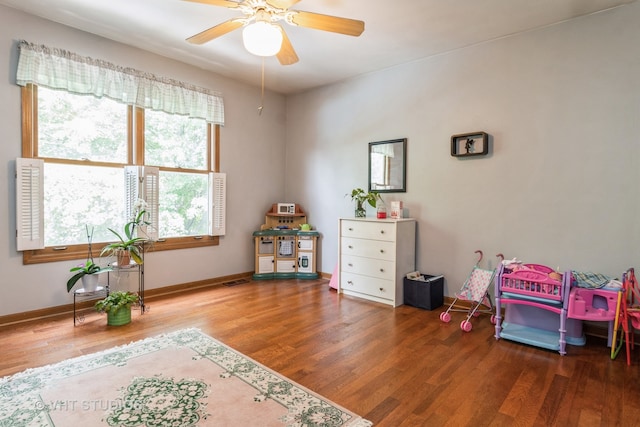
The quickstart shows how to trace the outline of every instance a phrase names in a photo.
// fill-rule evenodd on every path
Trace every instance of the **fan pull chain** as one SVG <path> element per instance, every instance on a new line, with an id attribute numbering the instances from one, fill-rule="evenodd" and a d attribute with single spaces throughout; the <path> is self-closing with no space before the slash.
<path id="1" fill-rule="evenodd" d="M 262 57 L 261 78 L 261 100 L 260 105 L 258 108 L 258 114 L 261 115 L 264 105 L 264 84 L 265 64 L 265 59 L 266 58 Z"/>

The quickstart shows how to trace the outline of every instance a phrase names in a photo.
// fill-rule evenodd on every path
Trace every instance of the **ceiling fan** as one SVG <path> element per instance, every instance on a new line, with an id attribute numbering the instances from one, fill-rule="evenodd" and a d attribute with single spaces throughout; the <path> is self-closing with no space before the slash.
<path id="1" fill-rule="evenodd" d="M 183 0 L 239 10 L 246 16 L 229 20 L 201 32 L 187 39 L 190 43 L 203 44 L 241 27 L 245 27 L 243 31 L 243 39 L 245 46 L 250 52 L 260 56 L 276 56 L 282 65 L 290 65 L 298 62 L 298 57 L 283 27 L 276 22 L 283 21 L 291 25 L 343 34 L 353 36 L 359 36 L 364 30 L 364 21 L 289 9 L 293 5 L 297 4 L 300 0 L 244 0 L 240 1 L 226 0 Z M 252 38 L 251 32 L 266 31 L 262 33 Z M 271 46 L 266 46 L 266 40 L 273 38 Z M 252 40 L 258 44 L 251 44 Z"/>

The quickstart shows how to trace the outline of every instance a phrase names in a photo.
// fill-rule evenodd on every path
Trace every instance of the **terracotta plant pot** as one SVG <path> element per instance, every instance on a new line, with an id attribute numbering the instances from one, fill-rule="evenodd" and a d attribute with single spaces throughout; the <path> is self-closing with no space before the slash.
<path id="1" fill-rule="evenodd" d="M 116 254 L 117 261 L 117 265 L 122 268 L 126 268 L 129 267 L 131 259 L 131 255 L 129 251 L 127 250 L 118 250 Z"/>

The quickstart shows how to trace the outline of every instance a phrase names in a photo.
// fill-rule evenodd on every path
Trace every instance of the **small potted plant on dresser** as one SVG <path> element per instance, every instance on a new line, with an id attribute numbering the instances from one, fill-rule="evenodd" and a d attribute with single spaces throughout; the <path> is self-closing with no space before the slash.
<path id="1" fill-rule="evenodd" d="M 126 291 L 116 291 L 111 293 L 105 298 L 96 302 L 95 307 L 98 312 L 103 312 L 107 314 L 107 325 L 116 326 L 124 325 L 131 322 L 131 306 L 139 301 L 138 295 L 134 293 Z"/>
<path id="2" fill-rule="evenodd" d="M 366 209 L 364 203 L 367 202 L 371 206 L 375 208 L 378 200 L 382 200 L 379 194 L 375 192 L 366 192 L 361 188 L 355 188 L 346 196 L 350 196 L 352 201 L 356 202 L 355 211 L 355 217 L 366 217 Z"/>

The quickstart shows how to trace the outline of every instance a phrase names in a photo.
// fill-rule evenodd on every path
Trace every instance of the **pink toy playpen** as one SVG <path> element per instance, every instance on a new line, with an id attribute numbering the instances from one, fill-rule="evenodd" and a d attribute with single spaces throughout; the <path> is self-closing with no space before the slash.
<path id="1" fill-rule="evenodd" d="M 495 282 L 496 307 L 495 328 L 495 339 L 503 338 L 558 351 L 562 355 L 566 354 L 566 328 L 568 299 L 571 282 L 571 273 L 567 272 L 562 276 L 562 280 L 556 280 L 550 277 L 554 269 L 538 264 L 517 265 L 517 270 L 500 266 Z M 557 331 L 542 330 L 535 327 L 535 319 L 530 319 L 530 324 L 510 324 L 503 321 L 501 313 L 502 305 L 514 304 L 534 307 L 559 315 Z"/>

